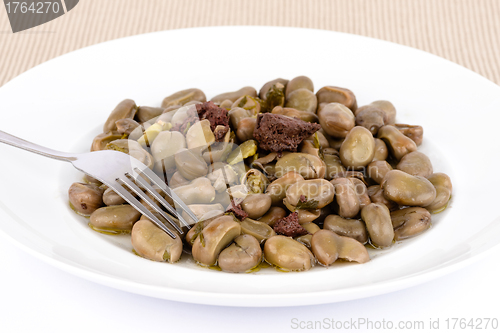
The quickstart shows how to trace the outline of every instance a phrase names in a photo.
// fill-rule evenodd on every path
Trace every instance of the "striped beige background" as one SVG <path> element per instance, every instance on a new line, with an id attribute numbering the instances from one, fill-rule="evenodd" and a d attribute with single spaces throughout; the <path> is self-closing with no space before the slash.
<path id="1" fill-rule="evenodd" d="M 0 8 L 0 86 L 32 67 L 54 57 L 86 46 L 116 38 L 160 30 L 219 25 L 263 25 L 304 27 L 348 32 L 382 39 L 418 48 L 438 55 L 465 66 L 500 85 L 500 0 L 81 0 L 77 7 L 65 15 L 51 22 L 24 32 L 12 34 L 5 11 Z"/>

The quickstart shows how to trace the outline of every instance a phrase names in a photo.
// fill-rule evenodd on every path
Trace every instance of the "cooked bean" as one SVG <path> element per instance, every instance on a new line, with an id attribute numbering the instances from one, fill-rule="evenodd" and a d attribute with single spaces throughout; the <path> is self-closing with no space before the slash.
<path id="1" fill-rule="evenodd" d="M 308 209 L 310 210 L 303 209 L 299 209 L 295 211 L 298 213 L 298 223 L 301 224 L 309 223 L 314 221 L 320 217 L 321 211 L 320 209 Z M 289 208 L 289 209 L 294 207 L 286 207 Z"/>
<path id="2" fill-rule="evenodd" d="M 269 182 L 267 178 L 263 173 L 256 169 L 249 169 L 242 178 L 241 183 L 248 188 L 249 193 L 256 194 L 265 192 Z"/>
<path id="3" fill-rule="evenodd" d="M 336 178 L 331 181 L 335 188 L 335 193 L 336 201 L 339 207 L 338 214 L 343 217 L 347 218 L 351 218 L 355 217 L 358 213 L 360 209 L 360 202 L 353 183 L 349 179 L 345 178 Z"/>
<path id="4" fill-rule="evenodd" d="M 445 208 L 451 197 L 452 191 L 452 185 L 450 177 L 443 173 L 435 173 L 426 178 L 432 183 L 436 190 L 436 198 L 430 204 L 424 207 L 432 213 L 440 212 L 441 210 Z"/>
<path id="5" fill-rule="evenodd" d="M 201 148 L 201 154 L 204 160 L 209 164 L 224 163 L 228 157 L 231 153 L 235 145 L 235 144 L 226 140 L 227 134 L 232 134 L 229 132 L 227 132 L 223 142 L 217 142 L 213 143 L 209 146 Z"/>
<path id="6" fill-rule="evenodd" d="M 226 190 L 225 192 L 216 193 L 215 200 L 212 202 L 221 204 L 224 207 L 228 207 L 231 203 L 231 198 Z"/>
<path id="7" fill-rule="evenodd" d="M 335 138 L 345 138 L 349 132 L 355 125 L 355 119 L 354 115 L 351 110 L 344 105 L 339 103 L 331 103 L 319 108 L 318 113 L 318 118 L 323 130 L 329 135 Z"/>
<path id="8" fill-rule="evenodd" d="M 185 239 L 187 244 L 191 246 L 192 246 L 194 242 L 199 236 L 204 228 L 217 219 L 218 219 L 223 216 L 219 216 L 210 219 L 206 219 L 198 222 L 186 233 Z"/>
<path id="9" fill-rule="evenodd" d="M 133 119 L 137 111 L 137 106 L 133 100 L 127 99 L 119 103 L 111 113 L 103 127 L 103 133 L 107 133 L 112 132 L 117 130 L 116 124 L 116 120 L 128 118 Z"/>
<path id="10" fill-rule="evenodd" d="M 126 119 L 121 119 L 116 121 L 115 124 L 116 124 L 117 132 L 123 135 L 123 134 L 130 135 L 136 128 L 140 126 L 141 125 L 134 120 L 129 118 L 124 118 Z"/>
<path id="11" fill-rule="evenodd" d="M 303 88 L 304 89 L 299 89 L 291 91 L 288 95 L 286 100 L 285 107 L 307 112 L 315 112 L 317 108 L 317 99 L 315 94 L 311 91 L 307 89 Z"/>
<path id="12" fill-rule="evenodd" d="M 433 173 L 433 169 L 432 164 L 429 158 L 424 154 L 415 150 L 414 152 L 409 153 L 402 157 L 396 168 L 409 174 L 415 176 L 419 176 L 427 178 Z"/>
<path id="13" fill-rule="evenodd" d="M 261 243 L 268 239 L 276 234 L 273 229 L 267 224 L 263 222 L 257 221 L 247 218 L 240 223 L 241 227 L 241 231 L 243 234 L 247 234 L 251 235 L 257 239 Z"/>
<path id="14" fill-rule="evenodd" d="M 146 129 L 143 134 L 137 141 L 139 143 L 145 148 L 150 147 L 154 142 L 156 138 L 161 132 L 170 130 L 172 126 L 170 123 L 159 120 Z"/>
<path id="15" fill-rule="evenodd" d="M 229 111 L 232 107 L 233 101 L 232 101 L 228 99 L 223 101 L 222 101 L 219 106 L 220 107 L 225 109 Z"/>
<path id="16" fill-rule="evenodd" d="M 218 257 L 221 251 L 237 237 L 241 234 L 241 227 L 239 223 L 235 222 L 231 216 L 222 216 L 213 221 L 205 227 L 194 241 L 192 248 L 192 254 L 194 259 L 201 264 L 209 266 L 215 265 Z"/>
<path id="17" fill-rule="evenodd" d="M 318 105 L 326 103 L 326 104 L 331 103 L 339 103 L 344 105 L 352 111 L 354 112 L 357 108 L 357 103 L 356 98 L 354 94 L 351 90 L 344 88 L 329 86 L 325 86 L 319 90 L 316 94 L 318 101 Z"/>
<path id="18" fill-rule="evenodd" d="M 248 95 L 244 95 L 238 99 L 233 103 L 232 108 L 236 108 L 237 107 L 245 109 L 250 111 L 251 115 L 257 115 L 261 110 L 261 104 L 253 97 Z"/>
<path id="19" fill-rule="evenodd" d="M 315 133 L 306 140 L 310 140 L 318 144 L 321 148 L 322 149 L 326 149 L 330 148 L 329 143 L 327 139 L 324 134 L 320 131 L 318 131 Z"/>
<path id="20" fill-rule="evenodd" d="M 86 183 L 90 184 L 94 184 L 98 186 L 104 185 L 100 181 L 92 177 L 87 174 L 85 174 L 83 178 L 83 181 Z"/>
<path id="21" fill-rule="evenodd" d="M 155 162 L 154 170 L 161 174 L 165 170 L 170 170 L 176 166 L 175 161 L 174 155 L 181 149 L 186 147 L 186 142 L 184 136 L 179 132 L 175 131 L 171 132 L 169 131 L 165 131 L 158 134 L 158 135 L 151 146 L 151 153 L 154 158 Z"/>
<path id="22" fill-rule="evenodd" d="M 306 235 L 300 236 L 295 238 L 295 240 L 304 245 L 310 250 L 311 248 L 311 244 L 312 234 L 308 234 Z"/>
<path id="23" fill-rule="evenodd" d="M 180 125 L 184 122 L 191 116 L 197 114 L 196 108 L 195 105 L 185 105 L 172 112 L 173 114 L 170 123 L 174 126 Z"/>
<path id="24" fill-rule="evenodd" d="M 373 203 L 362 209 L 361 216 L 366 225 L 369 236 L 372 244 L 379 247 L 387 247 L 391 246 L 394 238 L 394 231 L 389 210 L 385 205 Z"/>
<path id="25" fill-rule="evenodd" d="M 268 186 L 265 193 L 269 194 L 274 205 L 282 204 L 283 200 L 286 196 L 286 191 L 288 187 L 295 183 L 305 179 L 301 175 L 294 171 L 289 171 L 281 177 L 277 179 Z"/>
<path id="26" fill-rule="evenodd" d="M 330 265 L 338 259 L 338 253 L 340 242 L 340 237 L 336 234 L 329 230 L 320 230 L 313 235 L 311 239 L 311 249 L 319 263 L 326 266 Z"/>
<path id="27" fill-rule="evenodd" d="M 246 197 L 241 204 L 242 208 L 246 211 L 251 219 L 256 219 L 261 217 L 268 211 L 271 206 L 272 202 L 270 195 L 262 193 L 258 194 L 253 194 Z"/>
<path id="28" fill-rule="evenodd" d="M 238 178 L 237 174 L 231 166 L 224 163 L 219 162 L 212 164 L 211 168 L 213 171 L 208 174 L 207 177 L 211 182 L 213 186 L 219 194 L 220 193 L 226 191 L 228 185 L 232 185 L 237 183 Z"/>
<path id="29" fill-rule="evenodd" d="M 237 108 L 232 108 L 228 113 L 230 120 L 231 126 L 232 124 L 233 129 L 237 129 L 241 120 L 245 118 L 252 117 L 253 113 L 248 110 L 246 110 L 242 108 L 236 107 Z"/>
<path id="30" fill-rule="evenodd" d="M 272 109 L 271 113 L 276 114 L 284 115 L 290 117 L 297 118 L 307 122 L 313 122 L 318 123 L 319 119 L 317 115 L 313 112 L 305 111 L 301 111 L 293 108 L 287 107 L 277 106 Z"/>
<path id="31" fill-rule="evenodd" d="M 333 179 L 336 175 L 345 171 L 346 171 L 344 166 L 343 166 L 337 151 L 337 154 L 330 153 L 329 149 L 323 149 L 323 159 L 326 166 L 326 173 L 325 178 L 329 180 Z"/>
<path id="32" fill-rule="evenodd" d="M 89 224 L 94 230 L 117 233 L 124 232 L 131 232 L 134 223 L 138 221 L 141 215 L 135 208 L 129 205 L 120 205 L 116 206 L 102 207 L 94 211 L 91 215 Z"/>
<path id="33" fill-rule="evenodd" d="M 353 184 L 359 200 L 360 204 L 360 209 L 361 209 L 365 206 L 370 204 L 371 200 L 368 194 L 368 190 L 367 187 L 363 181 L 357 178 L 348 178 Z"/>
<path id="34" fill-rule="evenodd" d="M 229 100 L 234 103 L 237 100 L 243 96 L 246 95 L 253 97 L 257 97 L 257 93 L 254 87 L 246 86 L 236 91 L 224 93 L 215 96 L 210 100 L 215 103 L 219 104 L 226 100 Z"/>
<path id="35" fill-rule="evenodd" d="M 191 149 L 207 146 L 215 142 L 215 137 L 210 127 L 210 123 L 206 118 L 204 120 L 197 122 L 190 127 L 186 134 L 186 143 L 188 148 Z"/>
<path id="36" fill-rule="evenodd" d="M 403 134 L 411 139 L 415 142 L 417 146 L 421 146 L 423 139 L 423 130 L 422 126 L 416 125 L 398 124 L 393 125 Z"/>
<path id="37" fill-rule="evenodd" d="M 333 200 L 335 190 L 333 184 L 324 179 L 313 179 L 311 180 L 307 180 L 299 181 L 289 186 L 286 192 L 286 200 L 288 204 L 299 209 L 313 209 L 322 208 L 330 204 Z"/>
<path id="38" fill-rule="evenodd" d="M 258 221 L 265 223 L 272 227 L 273 227 L 276 222 L 283 218 L 287 215 L 286 211 L 282 208 L 280 207 L 274 207 L 274 206 L 269 209 L 267 213 L 258 219 Z"/>
<path id="39" fill-rule="evenodd" d="M 142 106 L 138 108 L 136 116 L 137 120 L 142 123 L 150 120 L 161 115 L 162 115 L 165 110 L 165 108 L 153 107 Z"/>
<path id="40" fill-rule="evenodd" d="M 313 141 L 309 140 L 303 140 L 299 147 L 299 152 L 308 154 L 313 155 L 319 158 L 321 158 L 320 150 L 320 146 L 315 144 Z"/>
<path id="41" fill-rule="evenodd" d="M 339 247 L 338 254 L 339 258 L 345 260 L 350 261 L 354 261 L 360 263 L 365 263 L 370 260 L 369 255 L 367 249 L 363 245 L 363 244 L 352 238 L 340 236 L 341 241 Z"/>
<path id="42" fill-rule="evenodd" d="M 384 161 L 388 158 L 389 154 L 389 152 L 387 146 L 384 141 L 378 138 L 374 138 L 375 142 L 375 152 L 374 156 L 373 161 Z"/>
<path id="43" fill-rule="evenodd" d="M 363 221 L 355 219 L 345 219 L 340 216 L 336 215 L 328 215 L 324 222 L 323 228 L 334 232 L 340 236 L 350 237 L 364 244 L 368 241 L 368 235 L 365 223 Z"/>
<path id="44" fill-rule="evenodd" d="M 328 141 L 329 147 L 338 151 L 340 148 L 345 138 L 346 137 L 338 138 L 332 137 L 326 133 L 327 132 L 322 129 L 320 129 L 320 130 Z"/>
<path id="45" fill-rule="evenodd" d="M 381 185 L 384 195 L 387 199 L 391 200 L 401 205 L 414 206 L 426 206 L 431 204 L 436 197 L 436 190 L 432 183 L 425 178 L 418 176 L 413 176 L 402 171 L 398 170 L 391 170 L 386 175 Z"/>
<path id="46" fill-rule="evenodd" d="M 418 149 L 414 141 L 409 138 L 405 136 L 393 126 L 389 125 L 385 125 L 379 129 L 378 138 L 382 139 L 387 145 L 391 153 L 398 161 L 405 155 Z"/>
<path id="47" fill-rule="evenodd" d="M 178 236 L 174 239 L 167 234 L 150 221 L 145 219 L 142 219 L 137 222 L 134 225 L 131 232 L 131 242 L 136 253 L 145 258 L 156 261 L 166 261 L 170 263 L 174 263 L 180 259 L 182 253 L 183 245 L 180 237 Z"/>
<path id="48" fill-rule="evenodd" d="M 117 132 L 113 132 L 109 133 L 103 133 L 96 136 L 93 141 L 90 150 L 91 152 L 105 150 L 106 147 L 110 142 L 121 139 L 124 135 Z"/>
<path id="49" fill-rule="evenodd" d="M 393 169 L 388 162 L 384 161 L 374 161 L 369 164 L 367 168 L 368 176 L 377 183 L 380 184 L 383 180 L 386 174 Z"/>
<path id="50" fill-rule="evenodd" d="M 179 91 L 165 98 L 162 103 L 162 107 L 165 108 L 175 105 L 184 105 L 192 101 L 206 102 L 206 96 L 200 89 L 192 88 L 180 91 Z"/>
<path id="51" fill-rule="evenodd" d="M 360 126 L 356 126 L 348 133 L 340 149 L 339 155 L 343 165 L 349 168 L 360 169 L 368 165 L 373 159 L 375 152 L 375 142 L 371 133 L 365 128 Z"/>
<path id="52" fill-rule="evenodd" d="M 108 206 L 119 205 L 126 203 L 126 201 L 114 191 L 110 188 L 109 188 L 104 191 L 102 198 L 104 204 Z"/>
<path id="53" fill-rule="evenodd" d="M 172 189 L 181 186 L 187 185 L 191 182 L 190 181 L 186 179 L 181 175 L 179 171 L 177 171 L 168 179 L 168 183 L 169 185 Z"/>
<path id="54" fill-rule="evenodd" d="M 362 126 L 368 129 L 372 134 L 372 135 L 376 135 L 380 127 L 384 126 L 387 122 L 387 118 L 386 114 L 381 110 L 373 108 L 367 108 L 359 112 L 356 112 L 356 126 Z"/>
<path id="55" fill-rule="evenodd" d="M 190 209 L 198 219 L 200 221 L 206 219 L 206 214 L 207 214 L 214 211 L 218 213 L 222 212 L 222 214 L 225 210 L 223 206 L 219 203 L 214 203 L 216 204 L 197 204 L 187 205 Z M 194 224 L 192 219 L 183 211 L 182 215 L 185 220 L 189 223 Z"/>
<path id="56" fill-rule="evenodd" d="M 431 224 L 431 214 L 425 208 L 417 207 L 411 207 L 391 212 L 391 218 L 394 229 L 395 237 L 396 241 L 402 240 L 419 235 L 426 230 L 430 228 Z"/>
<path id="57" fill-rule="evenodd" d="M 389 125 L 395 124 L 396 112 L 396 110 L 394 106 L 391 102 L 384 100 L 379 100 L 371 103 L 370 105 L 375 107 L 381 110 L 386 113 L 387 117 L 387 121 L 386 124 L 391 124 Z"/>
<path id="58" fill-rule="evenodd" d="M 289 153 L 280 158 L 276 163 L 276 177 L 280 178 L 282 176 L 288 172 L 293 171 L 297 172 L 305 179 L 325 178 L 324 177 L 326 169 L 323 161 L 319 158 L 313 155 L 301 153 Z"/>
<path id="59" fill-rule="evenodd" d="M 294 91 L 300 89 L 306 89 L 312 92 L 314 92 L 314 85 L 311 79 L 305 76 L 298 76 L 288 82 L 285 94 L 286 98 L 288 98 L 289 94 Z"/>
<path id="60" fill-rule="evenodd" d="M 104 205 L 103 200 L 103 196 L 104 190 L 95 184 L 73 183 L 68 191 L 69 200 L 72 205 L 77 212 L 82 215 L 87 216 L 91 214 L 96 210 Z"/>
<path id="61" fill-rule="evenodd" d="M 135 158 L 147 166 L 152 169 L 154 165 L 154 160 L 153 156 L 142 147 L 138 142 L 133 140 L 122 139 L 120 140 L 116 140 L 111 142 L 106 145 L 106 150 L 114 150 L 122 152 L 127 154 Z"/>
<path id="62" fill-rule="evenodd" d="M 314 256 L 307 247 L 293 239 L 282 235 L 277 235 L 269 238 L 264 245 L 264 257 L 267 262 L 284 270 L 293 271 L 304 271 L 310 269 L 313 265 Z"/>
<path id="63" fill-rule="evenodd" d="M 253 139 L 253 133 L 255 129 L 257 122 L 257 118 L 251 117 L 246 117 L 248 118 L 244 118 L 239 121 L 236 133 L 237 138 L 242 142 Z"/>
<path id="64" fill-rule="evenodd" d="M 221 252 L 218 259 L 218 265 L 223 271 L 237 273 L 245 272 L 257 266 L 262 261 L 262 251 L 259 243 L 256 238 L 248 234 L 244 234 L 235 238 L 233 244 L 232 244 Z"/>
<path id="65" fill-rule="evenodd" d="M 398 209 L 399 205 L 393 201 L 389 200 L 384 196 L 383 191 L 380 185 L 375 185 L 368 187 L 368 194 L 370 198 L 370 199 L 373 203 L 382 204 L 384 205 L 391 211 Z"/>
<path id="66" fill-rule="evenodd" d="M 193 204 L 206 204 L 210 203 L 214 200 L 215 196 L 215 190 L 210 181 L 205 177 L 201 177 L 193 180 L 190 184 L 182 186 L 176 187 L 174 191 L 184 203 L 188 205 Z"/>
<path id="67" fill-rule="evenodd" d="M 302 224 L 302 227 L 307 230 L 310 234 L 313 234 L 318 231 L 321 230 L 319 226 L 316 224 L 312 222 L 310 222 Z"/>
<path id="68" fill-rule="evenodd" d="M 191 180 L 207 175 L 208 171 L 208 167 L 207 164 L 200 154 L 195 149 L 189 149 L 181 148 L 175 153 L 174 158 L 177 169 L 180 173 L 185 179 Z"/>
<path id="69" fill-rule="evenodd" d="M 270 81 L 263 85 L 259 92 L 259 97 L 264 100 L 266 100 L 268 91 L 270 90 L 273 85 L 277 85 L 275 84 L 279 83 L 285 87 L 285 89 L 287 85 L 289 81 L 289 80 L 288 80 L 280 78 Z"/>

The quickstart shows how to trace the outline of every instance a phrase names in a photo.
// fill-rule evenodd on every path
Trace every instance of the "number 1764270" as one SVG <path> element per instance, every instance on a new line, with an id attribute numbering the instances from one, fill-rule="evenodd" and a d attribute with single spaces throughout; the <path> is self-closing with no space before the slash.
<path id="1" fill-rule="evenodd" d="M 26 13 L 31 12 L 29 13 L 46 14 L 50 12 L 58 14 L 57 13 L 61 10 L 60 5 L 57 1 L 51 2 L 29 2 L 31 3 L 23 2 L 17 2 L 12 1 L 12 2 L 5 2 L 6 9 L 8 14 L 13 13 Z"/>

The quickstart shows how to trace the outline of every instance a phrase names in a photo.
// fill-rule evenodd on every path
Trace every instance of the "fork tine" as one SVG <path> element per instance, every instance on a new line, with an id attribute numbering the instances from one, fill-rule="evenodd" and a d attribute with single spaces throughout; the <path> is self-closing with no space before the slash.
<path id="1" fill-rule="evenodd" d="M 144 174 L 148 178 L 149 178 L 152 183 L 157 186 L 168 196 L 173 200 L 175 204 L 181 207 L 190 217 L 196 223 L 198 222 L 198 218 L 196 216 L 184 202 L 177 196 L 175 192 L 170 189 L 155 173 L 148 168 L 141 170 L 138 168 L 133 169 L 139 174 Z"/>
<path id="2" fill-rule="evenodd" d="M 140 176 L 139 176 L 134 180 L 140 185 L 148 191 L 157 200 L 172 214 L 186 227 L 189 229 L 191 228 L 190 224 L 182 217 L 181 213 L 180 213 L 176 210 L 148 183 L 145 179 Z"/>
<path id="3" fill-rule="evenodd" d="M 178 236 L 169 229 L 154 215 L 131 194 L 117 182 L 113 184 L 106 184 L 109 186 L 119 195 L 138 211 L 149 218 L 152 222 L 171 237 L 175 239 Z"/>
<path id="4" fill-rule="evenodd" d="M 167 220 L 182 236 L 183 232 L 175 222 L 152 200 L 134 183 L 129 178 L 125 177 L 126 178 L 118 178 L 116 181 L 123 184 L 127 186 L 138 196 L 145 201 L 161 216 L 166 220 Z M 130 174 L 124 174 L 127 176 Z"/>

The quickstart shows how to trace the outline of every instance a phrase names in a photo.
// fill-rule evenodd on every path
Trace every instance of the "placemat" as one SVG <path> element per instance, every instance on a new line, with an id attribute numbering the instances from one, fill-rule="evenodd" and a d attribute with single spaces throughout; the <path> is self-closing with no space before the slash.
<path id="1" fill-rule="evenodd" d="M 56 56 L 90 45 L 122 37 L 161 30 L 220 25 L 259 25 L 303 27 L 347 32 L 386 40 L 410 46 L 430 52 L 462 65 L 482 75 L 500 85 L 500 0 L 103 0 L 81 0 L 73 10 L 55 20 L 24 32 L 12 33 L 5 10 L 0 7 L 0 86 L 25 71 Z"/>

